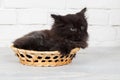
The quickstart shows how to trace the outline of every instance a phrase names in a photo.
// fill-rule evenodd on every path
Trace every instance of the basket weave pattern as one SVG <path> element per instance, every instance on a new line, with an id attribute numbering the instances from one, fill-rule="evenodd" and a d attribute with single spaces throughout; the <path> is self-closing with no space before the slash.
<path id="1" fill-rule="evenodd" d="M 69 54 L 65 56 L 61 55 L 60 52 L 56 51 L 35 51 L 29 50 L 19 49 L 12 46 L 13 47 L 11 47 L 18 57 L 20 61 L 20 63 L 25 64 L 23 65 L 38 66 L 59 66 L 71 63 L 72 60 L 76 54 L 76 52 L 80 49 L 78 48 L 72 49 L 70 53 L 71 54 Z"/>

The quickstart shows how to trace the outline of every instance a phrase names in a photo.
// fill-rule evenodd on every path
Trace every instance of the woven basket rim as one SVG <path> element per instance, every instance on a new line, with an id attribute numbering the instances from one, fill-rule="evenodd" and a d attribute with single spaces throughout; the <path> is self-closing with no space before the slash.
<path id="1" fill-rule="evenodd" d="M 40 51 L 30 50 L 22 49 L 14 47 L 13 43 L 11 46 L 12 49 L 16 49 L 20 51 L 24 51 L 29 53 L 42 54 L 60 54 L 60 52 L 56 50 L 57 51 Z M 80 48 L 79 48 L 75 48 L 73 49 L 80 50 Z"/>
<path id="2" fill-rule="evenodd" d="M 60 54 L 60 52 L 58 51 L 41 51 L 29 50 L 17 48 L 12 45 L 11 44 L 11 48 L 16 49 L 20 51 L 24 51 L 30 53 L 37 53 L 35 54 L 39 53 L 42 54 L 43 53 L 48 54 L 52 54 L 50 53 L 55 54 Z"/>

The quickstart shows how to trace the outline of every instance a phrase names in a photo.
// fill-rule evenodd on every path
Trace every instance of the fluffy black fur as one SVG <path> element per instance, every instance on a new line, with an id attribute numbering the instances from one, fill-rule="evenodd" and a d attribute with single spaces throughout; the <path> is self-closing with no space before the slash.
<path id="1" fill-rule="evenodd" d="M 48 30 L 36 31 L 32 32 L 18 39 L 13 42 L 15 47 L 23 49 L 31 50 L 44 51 L 52 51 L 57 50 L 61 52 L 61 54 L 65 55 L 69 54 L 70 50 L 76 47 L 86 48 L 88 44 L 87 43 L 88 36 L 87 29 L 87 25 L 88 27 L 87 21 L 85 17 L 86 8 L 83 9 L 79 12 L 75 14 L 70 14 L 63 16 L 59 15 L 51 14 L 51 16 L 54 20 L 54 23 L 51 29 L 52 30 Z"/>

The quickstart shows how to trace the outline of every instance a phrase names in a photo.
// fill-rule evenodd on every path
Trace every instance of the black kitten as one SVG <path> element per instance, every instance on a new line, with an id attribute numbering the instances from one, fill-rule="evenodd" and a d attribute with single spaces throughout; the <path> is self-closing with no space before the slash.
<path id="1" fill-rule="evenodd" d="M 88 24 L 87 23 L 85 16 L 86 8 L 85 8 L 81 10 L 81 12 L 74 14 L 69 14 L 64 16 L 58 15 L 56 15 L 52 14 L 51 17 L 54 18 L 54 23 L 51 30 L 47 30 L 37 31 L 32 32 L 18 39 L 13 42 L 15 47 L 23 49 L 33 50 L 42 51 L 52 51 L 56 50 L 60 51 L 63 55 L 69 54 L 70 50 L 76 47 L 86 48 L 88 44 L 87 43 L 88 36 L 87 29 Z"/>

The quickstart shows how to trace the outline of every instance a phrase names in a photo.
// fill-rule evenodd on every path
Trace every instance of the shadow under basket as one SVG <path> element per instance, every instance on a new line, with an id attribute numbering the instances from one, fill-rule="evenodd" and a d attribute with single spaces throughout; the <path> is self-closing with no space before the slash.
<path id="1" fill-rule="evenodd" d="M 60 66 L 71 63 L 72 60 L 75 56 L 77 52 L 77 50 L 78 52 L 80 48 L 75 48 L 71 50 L 70 54 L 66 55 L 61 55 L 59 51 L 36 51 L 21 49 L 19 49 L 13 46 L 11 46 L 12 50 L 15 52 L 18 57 L 20 61 L 20 63 L 25 64 L 23 65 L 36 66 L 40 66 L 44 67 L 44 66 L 48 67 L 55 66 Z"/>

